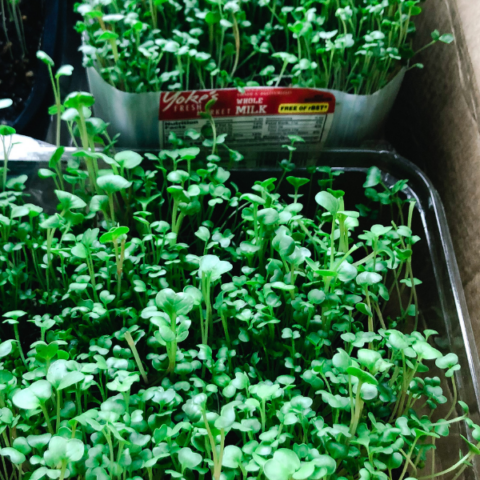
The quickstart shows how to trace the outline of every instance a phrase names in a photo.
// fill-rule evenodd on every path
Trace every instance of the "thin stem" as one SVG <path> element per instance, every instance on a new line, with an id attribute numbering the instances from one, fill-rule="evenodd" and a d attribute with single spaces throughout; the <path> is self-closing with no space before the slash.
<path id="1" fill-rule="evenodd" d="M 453 471 L 460 466 L 465 463 L 469 461 L 472 456 L 473 458 L 474 453 L 469 453 L 463 457 L 456 463 L 447 469 L 441 472 L 434 474 L 429 475 L 427 476 L 419 477 L 418 480 L 425 480 L 427 479 L 445 475 Z M 455 478 L 457 478 L 461 472 L 458 472 Z M 477 448 L 480 447 L 480 442 L 478 445 L 477 443 Z M 400 478 L 399 480 L 402 480 L 404 474 Z"/>
<path id="2" fill-rule="evenodd" d="M 288 62 L 289 61 L 285 60 L 282 66 L 282 68 L 276 82 L 275 87 L 278 87 L 282 78 L 283 75 L 287 67 Z"/>
<path id="3" fill-rule="evenodd" d="M 57 405 L 56 424 L 56 430 L 58 433 L 60 426 L 61 408 L 61 404 L 62 394 L 61 390 L 57 390 Z"/>
<path id="4" fill-rule="evenodd" d="M 44 406 L 46 405 L 41 403 L 40 406 L 45 418 L 47 426 L 49 433 L 54 434 L 54 431 L 52 427 L 51 423 L 46 406 Z"/>
<path id="5" fill-rule="evenodd" d="M 450 409 L 446 417 L 447 421 L 452 414 L 455 410 L 458 396 L 456 384 L 455 379 L 455 375 L 453 374 L 451 378 L 452 382 L 453 395 L 452 404 Z"/>
<path id="6" fill-rule="evenodd" d="M 224 449 L 225 443 L 225 433 L 224 429 L 220 429 L 220 438 L 221 436 L 220 445 L 220 450 L 217 463 L 215 464 L 214 471 L 214 476 L 215 480 L 219 480 L 221 475 L 222 466 Z"/>
<path id="7" fill-rule="evenodd" d="M 356 432 L 363 407 L 363 401 L 360 395 L 363 382 L 359 381 L 357 385 L 357 388 L 355 400 L 355 413 L 353 418 L 351 420 L 350 433 L 353 437 Z"/>
<path id="8" fill-rule="evenodd" d="M 237 68 L 239 60 L 240 50 L 240 34 L 238 26 L 238 23 L 236 19 L 235 14 L 232 14 L 233 25 L 233 29 L 235 41 L 235 59 L 233 67 L 231 73 L 231 77 L 233 77 Z"/>
<path id="9" fill-rule="evenodd" d="M 6 147 L 5 136 L 2 136 L 2 141 L 4 156 L 3 178 L 3 189 L 4 193 L 6 189 L 7 176 L 8 160 L 10 149 L 9 147 L 8 152 Z"/>
<path id="10" fill-rule="evenodd" d="M 217 456 L 215 439 L 214 438 L 209 425 L 205 410 L 204 410 L 202 414 L 210 444 L 212 451 L 214 465 L 218 464 L 217 463 Z"/>
<path id="11" fill-rule="evenodd" d="M 144 369 L 134 341 L 132 336 L 130 332 L 127 331 L 124 336 L 134 356 L 135 360 L 140 372 L 144 382 L 148 385 L 148 378 L 146 373 Z"/>
<path id="12" fill-rule="evenodd" d="M 416 437 L 414 441 L 410 450 L 406 458 L 406 461 L 402 472 L 399 478 L 399 480 L 403 480 L 404 477 L 407 471 L 408 465 L 410 461 L 411 456 L 413 452 L 417 442 L 420 437 Z"/>
<path id="13" fill-rule="evenodd" d="M 16 323 L 13 325 L 14 329 L 15 338 L 18 344 L 19 352 L 22 359 L 24 365 L 27 367 L 27 365 L 23 350 L 21 345 L 19 332 L 18 327 L 18 323 Z"/>

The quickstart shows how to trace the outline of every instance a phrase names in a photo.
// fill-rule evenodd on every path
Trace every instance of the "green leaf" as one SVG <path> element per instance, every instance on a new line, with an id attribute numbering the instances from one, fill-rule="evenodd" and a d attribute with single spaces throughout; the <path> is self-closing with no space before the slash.
<path id="1" fill-rule="evenodd" d="M 281 387 L 277 384 L 269 385 L 265 384 L 261 384 L 259 385 L 255 385 L 252 389 L 252 390 L 260 399 L 265 400 L 272 398 L 276 393 L 279 389 Z"/>
<path id="2" fill-rule="evenodd" d="M 199 272 L 206 275 L 212 282 L 218 279 L 225 273 L 229 272 L 234 266 L 230 263 L 225 261 L 221 261 L 219 257 L 215 255 L 206 255 L 201 257 L 199 263 Z"/>
<path id="3" fill-rule="evenodd" d="M 100 299 L 104 305 L 108 305 L 110 303 L 115 299 L 115 295 L 114 294 L 110 294 L 107 290 L 103 290 L 99 295 Z"/>
<path id="4" fill-rule="evenodd" d="M 408 341 L 407 343 L 406 338 L 401 332 L 394 330 L 395 331 L 391 331 L 390 335 L 388 336 L 388 340 L 391 345 L 395 348 L 401 350 L 403 350 L 409 346 Z"/>
<path id="5" fill-rule="evenodd" d="M 284 448 L 279 448 L 274 454 L 273 458 L 267 461 L 264 466 L 264 472 L 266 477 L 270 480 L 289 480 L 292 475 L 300 468 L 300 461 L 295 452 Z"/>
<path id="6" fill-rule="evenodd" d="M 55 66 L 54 65 L 54 62 L 50 56 L 46 53 L 44 51 L 38 50 L 36 54 L 37 58 L 47 65 L 51 67 Z"/>
<path id="7" fill-rule="evenodd" d="M 82 459 L 85 448 L 82 441 L 74 438 L 72 439 L 67 439 L 61 436 L 53 436 L 50 441 L 47 452 L 44 455 L 45 461 L 48 466 L 54 467 L 62 461 L 73 462 L 77 462 Z"/>
<path id="8" fill-rule="evenodd" d="M 140 165 L 143 159 L 142 156 L 135 152 L 131 151 L 122 151 L 117 153 L 114 158 L 121 168 L 131 169 L 135 168 Z"/>
<path id="9" fill-rule="evenodd" d="M 299 469 L 291 476 L 295 480 L 303 480 L 309 478 L 313 473 L 315 469 L 315 464 L 312 460 L 312 462 L 303 462 L 301 465 L 300 469 Z"/>
<path id="10" fill-rule="evenodd" d="M 253 194 L 244 194 L 239 198 L 242 200 L 246 200 L 251 203 L 258 205 L 262 205 L 266 203 L 266 201 L 261 197 L 257 195 Z"/>
<path id="11" fill-rule="evenodd" d="M 15 134 L 16 132 L 16 130 L 14 128 L 7 125 L 0 125 L 0 136 L 10 136 Z M 7 184 L 8 186 L 8 181 Z"/>
<path id="12" fill-rule="evenodd" d="M 361 398 L 365 401 L 367 401 L 375 399 L 378 395 L 378 390 L 376 386 L 368 383 L 364 382 L 361 387 L 361 393 L 360 391 Z"/>
<path id="13" fill-rule="evenodd" d="M 320 393 L 324 402 L 329 404 L 332 408 L 339 409 L 344 409 L 350 406 L 350 401 L 348 397 L 343 397 L 339 395 L 334 395 L 329 392 L 323 390 L 315 393 Z"/>
<path id="14" fill-rule="evenodd" d="M 346 283 L 351 281 L 356 278 L 357 274 L 357 270 L 355 266 L 351 264 L 346 261 L 343 261 L 337 271 L 338 271 L 338 277 L 337 277 L 341 282 L 345 282 Z"/>
<path id="15" fill-rule="evenodd" d="M 439 41 L 448 44 L 454 42 L 455 38 L 453 34 L 447 33 L 448 34 L 443 34 L 439 37 Z"/>
<path id="16" fill-rule="evenodd" d="M 51 364 L 48 370 L 47 376 L 47 380 L 52 384 L 55 389 L 58 389 L 60 384 L 65 376 L 68 374 L 67 361 L 65 360 L 57 360 Z"/>
<path id="17" fill-rule="evenodd" d="M 8 340 L 1 343 L 0 344 L 0 358 L 6 357 L 8 355 L 13 351 L 13 345 L 14 341 L 12 340 Z"/>
<path id="18" fill-rule="evenodd" d="M 273 225 L 278 222 L 280 217 L 278 213 L 275 209 L 271 208 L 267 208 L 260 210 L 258 213 L 258 220 L 260 224 L 265 225 Z"/>
<path id="19" fill-rule="evenodd" d="M 290 176 L 285 179 L 289 182 L 289 183 L 297 189 L 308 183 L 309 183 L 310 180 L 306 178 L 302 178 L 291 176 Z"/>
<path id="20" fill-rule="evenodd" d="M 36 449 L 40 450 L 48 444 L 52 436 L 50 433 L 43 433 L 45 434 L 35 435 L 30 435 L 27 437 L 27 441 L 30 446 L 34 449 Z"/>
<path id="21" fill-rule="evenodd" d="M 10 99 L 4 98 L 5 99 L 0 99 L 0 110 L 3 109 L 9 108 L 13 103 L 14 102 Z"/>
<path id="22" fill-rule="evenodd" d="M 74 67 L 70 65 L 62 65 L 57 71 L 55 75 L 56 78 L 59 78 L 63 76 L 71 76 L 73 73 Z"/>
<path id="23" fill-rule="evenodd" d="M 175 183 L 182 184 L 188 180 L 189 176 L 188 172 L 178 169 L 177 170 L 169 172 L 167 176 L 168 181 Z"/>
<path id="24" fill-rule="evenodd" d="M 321 290 L 315 289 L 311 289 L 308 294 L 308 298 L 309 302 L 314 303 L 312 304 L 318 305 L 322 303 L 325 299 L 326 297 L 325 293 Z"/>
<path id="25" fill-rule="evenodd" d="M 229 468 L 237 469 L 242 464 L 243 456 L 242 450 L 238 447 L 233 445 L 229 445 L 225 447 L 222 461 L 222 465 Z"/>
<path id="26" fill-rule="evenodd" d="M 460 435 L 465 442 L 466 442 L 470 453 L 472 453 L 475 455 L 480 455 L 480 451 L 478 447 L 469 441 L 462 435 Z"/>
<path id="27" fill-rule="evenodd" d="M 39 343 L 35 346 L 36 352 L 36 357 L 37 359 L 41 359 L 47 362 L 49 361 L 57 354 L 58 350 L 58 345 L 54 343 L 48 345 Z"/>
<path id="28" fill-rule="evenodd" d="M 273 282 L 271 285 L 272 288 L 274 288 L 286 291 L 293 291 L 295 290 L 295 286 L 293 285 L 288 285 L 283 282 L 277 281 L 278 282 Z"/>
<path id="29" fill-rule="evenodd" d="M 287 235 L 284 229 L 280 228 L 281 229 L 277 229 L 277 233 L 272 242 L 274 248 L 279 252 L 282 257 L 290 256 L 294 252 L 295 248 L 295 242 L 291 236 Z"/>
<path id="30" fill-rule="evenodd" d="M 67 374 L 64 378 L 63 377 L 57 389 L 62 390 L 69 387 L 70 386 L 78 383 L 84 380 L 85 379 L 85 375 L 79 371 L 74 371 L 67 373 Z"/>
<path id="31" fill-rule="evenodd" d="M 88 256 L 88 251 L 86 247 L 82 243 L 78 243 L 71 249 L 71 253 L 75 256 L 79 258 L 86 259 Z"/>
<path id="32" fill-rule="evenodd" d="M 8 457 L 11 462 L 16 465 L 20 465 L 26 461 L 26 459 L 25 455 L 16 449 L 11 447 L 8 447 L 0 449 L 0 455 Z"/>
<path id="33" fill-rule="evenodd" d="M 29 214 L 29 210 L 28 207 L 24 206 L 12 205 L 10 216 L 12 219 L 15 218 L 19 218 L 25 216 Z"/>
<path id="34" fill-rule="evenodd" d="M 66 459 L 70 462 L 76 462 L 82 459 L 84 451 L 84 446 L 83 442 L 77 439 L 69 439 L 66 443 L 66 448 L 65 455 Z"/>
<path id="35" fill-rule="evenodd" d="M 215 421 L 215 427 L 219 429 L 227 429 L 231 427 L 235 421 L 235 412 L 233 406 L 226 406 L 222 408 L 221 414 Z"/>
<path id="36" fill-rule="evenodd" d="M 382 179 L 381 176 L 381 172 L 379 168 L 374 166 L 368 170 L 367 174 L 367 178 L 364 184 L 363 185 L 364 188 L 371 188 L 376 186 L 380 183 Z"/>
<path id="37" fill-rule="evenodd" d="M 30 480 L 41 480 L 50 472 L 52 472 L 53 471 L 45 467 L 41 467 L 33 472 L 30 478 Z"/>
<path id="38" fill-rule="evenodd" d="M 38 170 L 38 174 L 39 178 L 44 179 L 55 177 L 57 176 L 57 174 L 51 170 L 42 168 Z"/>
<path id="39" fill-rule="evenodd" d="M 87 283 L 83 283 L 71 282 L 69 286 L 69 292 L 72 291 L 79 294 L 84 291 L 88 288 L 88 284 Z"/>
<path id="40" fill-rule="evenodd" d="M 156 305 L 164 311 L 171 318 L 175 315 L 187 315 L 193 307 L 194 302 L 191 296 L 183 292 L 175 293 L 172 289 L 168 288 L 160 291 L 155 298 Z"/>
<path id="41" fill-rule="evenodd" d="M 49 168 L 55 169 L 61 160 L 63 153 L 64 155 L 65 148 L 63 147 L 58 147 L 55 151 L 50 159 L 48 164 Z"/>
<path id="42" fill-rule="evenodd" d="M 346 372 L 350 375 L 355 377 L 359 379 L 361 382 L 366 383 L 373 385 L 378 385 L 378 382 L 375 377 L 368 372 L 364 371 L 357 367 L 351 366 L 346 369 Z"/>
<path id="43" fill-rule="evenodd" d="M 29 214 L 28 214 L 30 218 L 38 217 L 41 212 L 42 214 L 43 208 L 40 207 L 29 203 L 23 205 L 29 209 Z"/>
<path id="44" fill-rule="evenodd" d="M 112 174 L 108 174 L 98 177 L 97 182 L 98 186 L 102 189 L 109 195 L 111 195 L 122 190 L 129 188 L 133 183 L 118 175 Z"/>
<path id="45" fill-rule="evenodd" d="M 337 464 L 335 460 L 330 456 L 326 455 L 319 455 L 318 457 L 314 457 L 314 462 L 317 467 L 325 469 L 326 473 L 325 475 L 333 475 L 337 469 Z"/>
<path id="46" fill-rule="evenodd" d="M 450 353 L 440 358 L 437 358 L 435 362 L 436 366 L 442 369 L 448 369 L 458 364 L 458 360 L 459 360 L 457 355 L 453 353 Z"/>
<path id="47" fill-rule="evenodd" d="M 415 352 L 423 359 L 430 360 L 438 359 L 442 357 L 441 352 L 433 347 L 428 343 L 424 341 L 417 340 L 412 347 Z"/>
<path id="48" fill-rule="evenodd" d="M 119 226 L 117 227 L 112 227 L 109 232 L 106 233 L 102 235 L 99 239 L 101 243 L 106 243 L 113 242 L 120 238 L 123 235 L 125 235 L 130 232 L 128 227 Z"/>
<path id="49" fill-rule="evenodd" d="M 193 452 L 189 447 L 185 447 L 180 449 L 178 453 L 178 459 L 183 469 L 192 469 L 198 466 L 202 462 L 203 458 L 200 454 Z"/>
<path id="50" fill-rule="evenodd" d="M 52 388 L 49 382 L 45 380 L 38 380 L 32 384 L 29 388 L 38 399 L 43 403 L 50 399 L 52 395 Z"/>
<path id="51" fill-rule="evenodd" d="M 206 242 L 210 239 L 210 232 L 206 227 L 202 226 L 200 226 L 198 230 L 195 233 L 195 235 L 203 241 Z"/>
<path id="52" fill-rule="evenodd" d="M 332 215 L 336 215 L 340 208 L 340 204 L 339 200 L 329 193 L 325 191 L 323 191 L 316 194 L 315 201 Z"/>
<path id="53" fill-rule="evenodd" d="M 93 95 L 87 92 L 80 92 L 76 91 L 78 92 L 73 92 L 68 95 L 65 99 L 64 104 L 66 108 L 73 108 L 77 110 L 83 107 L 91 107 L 95 102 Z"/>
<path id="54" fill-rule="evenodd" d="M 382 358 L 380 353 L 376 351 L 368 349 L 359 349 L 357 353 L 357 357 L 360 364 L 365 367 L 370 371 L 373 371 L 376 365 Z"/>
<path id="55" fill-rule="evenodd" d="M 52 396 L 52 388 L 50 383 L 45 380 L 39 380 L 31 385 L 31 386 L 19 391 L 13 396 L 12 401 L 18 408 L 26 410 L 33 410 L 39 408 L 41 403 L 45 402 Z"/>
<path id="56" fill-rule="evenodd" d="M 18 437 L 14 439 L 12 446 L 17 450 L 23 454 L 27 456 L 30 452 L 31 454 L 32 449 L 28 443 L 26 438 L 24 437 Z"/>
<path id="57" fill-rule="evenodd" d="M 17 320 L 22 317 L 28 314 L 26 312 L 22 310 L 13 310 L 15 311 L 10 311 L 3 314 L 3 317 L 12 319 Z"/>
<path id="58" fill-rule="evenodd" d="M 47 219 L 40 223 L 40 227 L 44 229 L 58 228 L 62 226 L 63 225 L 65 221 L 60 215 L 56 214 L 47 218 Z"/>
<path id="59" fill-rule="evenodd" d="M 55 190 L 55 193 L 58 199 L 63 210 L 67 210 L 85 208 L 86 204 L 82 199 L 75 195 L 65 191 Z"/>
<path id="60" fill-rule="evenodd" d="M 369 272 L 365 271 L 366 272 L 361 272 L 356 278 L 356 283 L 361 286 L 370 286 L 380 282 L 382 280 L 382 276 L 377 273 L 373 272 Z"/>
<path id="61" fill-rule="evenodd" d="M 355 306 L 358 311 L 370 317 L 373 317 L 373 314 L 370 308 L 364 303 L 357 303 Z"/>
<path id="62" fill-rule="evenodd" d="M 379 237 L 382 236 L 386 234 L 392 230 L 392 227 L 387 227 L 380 225 L 374 225 L 371 227 L 371 231 L 375 236 Z"/>
<path id="63" fill-rule="evenodd" d="M 176 336 L 172 330 L 172 329 L 162 324 L 159 328 L 159 333 L 162 339 L 167 343 L 173 342 L 175 340 Z"/>
<path id="64" fill-rule="evenodd" d="M 94 195 L 91 200 L 90 202 L 89 209 L 93 212 L 104 211 L 108 211 L 109 206 L 108 203 L 108 196 L 106 195 Z"/>
<path id="65" fill-rule="evenodd" d="M 188 194 L 181 186 L 178 185 L 174 185 L 167 188 L 167 192 L 171 194 L 175 201 L 180 202 L 188 203 L 192 200 L 191 199 Z"/>

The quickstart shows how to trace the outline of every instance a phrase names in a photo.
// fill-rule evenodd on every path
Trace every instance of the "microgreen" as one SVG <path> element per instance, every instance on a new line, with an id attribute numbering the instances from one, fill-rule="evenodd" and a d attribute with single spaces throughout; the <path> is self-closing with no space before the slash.
<path id="1" fill-rule="evenodd" d="M 451 43 L 454 36 L 433 31 L 431 42 L 416 52 L 411 48 L 415 28 L 414 18 L 422 13 L 420 1 L 393 0 L 387 3 L 375 0 L 361 5 L 331 0 L 324 0 L 318 4 L 300 2 L 294 6 L 286 3 L 259 0 L 214 2 L 207 3 L 154 0 L 134 2 L 84 0 L 75 7 L 83 18 L 75 27 L 85 40 L 82 48 L 85 66 L 94 66 L 108 83 L 125 92 L 141 92 L 235 87 L 296 85 L 305 87 L 328 88 L 359 94 L 371 94 L 383 87 L 420 51 L 438 42 Z M 412 63 L 412 67 L 420 67 L 419 63 Z"/>
<path id="2" fill-rule="evenodd" d="M 36 54 L 38 59 L 42 61 L 46 65 L 48 69 L 54 95 L 55 105 L 49 109 L 49 113 L 56 116 L 56 144 L 57 148 L 60 147 L 61 120 L 61 116 L 64 110 L 62 107 L 62 102 L 60 88 L 60 78 L 63 76 L 71 76 L 73 72 L 73 67 L 69 65 L 65 65 L 59 68 L 54 76 L 53 72 L 54 62 L 50 56 L 39 49 Z M 57 175 L 62 183 L 62 175 Z"/>
<path id="3" fill-rule="evenodd" d="M 0 201 L 0 293 L 2 301 L 0 335 L 0 479 L 92 478 L 192 478 L 281 480 L 431 478 L 453 472 L 458 476 L 480 449 L 480 428 L 471 419 L 455 383 L 460 358 L 436 344 L 437 331 L 419 329 L 421 279 L 413 276 L 417 237 L 414 233 L 415 202 L 405 196 L 406 180 L 388 186 L 381 171 L 372 166 L 363 185 L 365 199 L 353 198 L 350 190 L 333 189 L 338 172 L 324 166 L 297 172 L 294 156 L 300 137 L 289 136 L 288 157 L 275 176 L 239 187 L 234 173 L 224 169 L 216 152 L 227 140 L 219 135 L 206 136 L 201 149 L 187 143 L 200 137 L 191 132 L 182 140 L 172 135 L 172 149 L 144 156 L 130 151 L 114 152 L 105 136 L 103 122 L 90 116 L 93 96 L 76 91 L 64 100 L 62 115 L 79 147 L 62 169 L 60 149 L 40 175 L 56 197 L 57 211 L 48 213 L 30 203 L 24 177 L 6 179 Z M 422 474 L 429 453 L 462 422 L 472 430 L 459 461 L 439 472 Z"/>

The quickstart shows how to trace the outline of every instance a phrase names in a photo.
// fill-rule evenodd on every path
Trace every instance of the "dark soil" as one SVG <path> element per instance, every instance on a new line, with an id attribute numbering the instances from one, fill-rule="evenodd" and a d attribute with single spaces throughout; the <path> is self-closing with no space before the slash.
<path id="1" fill-rule="evenodd" d="M 29 96 L 35 81 L 35 76 L 38 65 L 36 53 L 40 46 L 45 14 L 43 0 L 21 0 L 20 5 L 27 50 L 27 54 L 22 58 L 22 50 L 13 19 L 10 15 L 10 0 L 0 0 L 4 4 L 6 11 L 6 18 L 7 32 L 10 43 L 8 43 L 3 24 L 3 19 L 0 8 L 0 98 L 10 98 L 14 104 L 8 109 L 0 110 L 0 123 L 12 123 L 21 113 Z"/>

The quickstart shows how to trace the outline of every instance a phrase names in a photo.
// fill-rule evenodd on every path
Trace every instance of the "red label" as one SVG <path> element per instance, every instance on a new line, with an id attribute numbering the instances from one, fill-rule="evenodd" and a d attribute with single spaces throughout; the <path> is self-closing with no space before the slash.
<path id="1" fill-rule="evenodd" d="M 227 117 L 277 115 L 322 115 L 335 113 L 335 98 L 333 94 L 316 89 L 280 87 L 249 87 L 242 93 L 235 89 L 204 90 L 169 92 L 162 92 L 160 97 L 159 120 L 162 121 L 192 119 L 198 117 L 200 113 L 204 111 L 206 103 L 212 99 L 217 100 L 211 110 L 213 117 Z"/>

